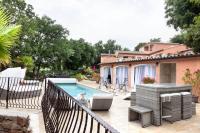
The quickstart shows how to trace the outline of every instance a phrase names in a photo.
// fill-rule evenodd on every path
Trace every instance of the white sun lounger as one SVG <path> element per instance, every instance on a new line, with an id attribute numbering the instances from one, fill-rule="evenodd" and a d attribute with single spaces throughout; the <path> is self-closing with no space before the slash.
<path id="1" fill-rule="evenodd" d="M 91 110 L 102 111 L 108 111 L 110 108 L 112 104 L 113 99 L 113 95 L 111 94 L 106 94 L 102 95 L 95 95 L 90 99 L 91 109 Z"/>

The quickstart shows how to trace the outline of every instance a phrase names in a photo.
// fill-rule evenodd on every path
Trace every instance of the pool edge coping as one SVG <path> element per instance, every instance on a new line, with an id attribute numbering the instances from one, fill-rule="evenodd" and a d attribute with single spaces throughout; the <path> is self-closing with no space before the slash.
<path id="1" fill-rule="evenodd" d="M 96 88 L 92 86 L 87 85 L 80 82 L 75 83 L 81 85 L 97 90 L 102 91 L 109 94 L 114 94 L 108 91 Z"/>

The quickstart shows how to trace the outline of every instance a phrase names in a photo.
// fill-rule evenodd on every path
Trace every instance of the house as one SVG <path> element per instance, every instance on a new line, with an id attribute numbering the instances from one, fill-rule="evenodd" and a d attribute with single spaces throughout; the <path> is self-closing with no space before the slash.
<path id="1" fill-rule="evenodd" d="M 129 90 L 135 89 L 135 85 L 143 83 L 144 77 L 149 77 L 155 79 L 155 83 L 173 83 L 182 84 L 184 83 L 182 79 L 185 73 L 186 69 L 190 69 L 191 72 L 194 72 L 200 68 L 200 54 L 196 54 L 192 52 L 192 50 L 183 44 L 173 43 L 169 43 L 151 42 L 147 43 L 136 52 L 124 51 L 118 51 L 114 54 L 101 54 L 100 73 L 101 77 L 103 81 L 107 81 L 108 77 L 111 77 L 111 82 L 114 86 L 119 87 L 119 83 L 120 84 L 127 82 Z"/>

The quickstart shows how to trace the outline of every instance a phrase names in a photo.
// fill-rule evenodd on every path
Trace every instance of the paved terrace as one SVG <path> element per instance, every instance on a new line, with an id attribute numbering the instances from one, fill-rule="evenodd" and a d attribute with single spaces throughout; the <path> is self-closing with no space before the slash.
<path id="1" fill-rule="evenodd" d="M 190 119 L 178 121 L 172 124 L 165 122 L 164 121 L 162 126 L 152 126 L 144 128 L 142 128 L 139 122 L 140 121 L 136 121 L 128 122 L 128 108 L 130 105 L 130 101 L 123 100 L 124 94 L 120 94 L 120 95 L 114 97 L 114 100 L 112 105 L 110 111 L 104 111 L 94 112 L 97 114 L 107 122 L 110 124 L 119 131 L 121 132 L 119 133 L 163 133 L 161 132 L 168 133 L 190 133 L 188 132 L 195 133 L 199 133 L 200 131 L 200 104 L 197 104 L 197 114 L 195 115 Z M 98 86 L 99 85 L 94 82 L 90 81 L 83 80 L 85 81 L 81 81 L 80 83 L 88 86 L 97 88 Z"/>
<path id="2" fill-rule="evenodd" d="M 47 132 L 45 130 L 44 124 L 42 111 L 41 110 L 33 109 L 27 109 L 17 108 L 13 108 L 9 107 L 9 109 L 3 108 L 5 107 L 0 107 L 0 115 L 13 116 L 18 116 L 25 117 L 25 119 L 28 115 L 31 120 L 30 123 L 30 127 L 33 133 L 43 133 Z"/>
<path id="3" fill-rule="evenodd" d="M 13 116 L 18 116 L 25 117 L 29 116 L 30 120 L 30 125 L 29 125 L 33 133 L 43 133 L 47 132 L 45 130 L 43 117 L 42 110 L 40 109 L 35 109 L 19 108 L 9 107 L 7 110 L 6 107 L 0 106 L 0 115 Z M 13 104 L 17 104 L 18 106 L 21 105 L 28 105 L 28 103 L 30 103 L 34 106 L 41 102 L 43 94 L 44 94 L 44 87 L 38 88 L 34 88 L 35 85 L 27 85 L 29 87 L 29 91 L 31 89 L 42 89 L 41 94 L 39 98 L 25 98 L 16 100 L 14 99 L 10 99 L 9 103 L 11 103 L 13 107 Z M 19 87 L 16 87 L 16 86 L 10 90 L 15 90 L 15 89 L 19 91 L 20 93 L 20 90 L 23 91 L 26 87 L 26 85 L 23 85 L 21 89 L 19 89 Z M 3 98 L 0 102 L 1 104 L 5 104 L 6 102 Z M 36 100 L 37 101 L 32 101 L 32 100 Z M 27 95 L 28 94 L 24 95 L 27 96 Z M 32 93 L 35 94 L 37 93 Z M 20 96 L 22 96 L 21 94 Z M 0 132 L 1 133 L 1 130 Z"/>

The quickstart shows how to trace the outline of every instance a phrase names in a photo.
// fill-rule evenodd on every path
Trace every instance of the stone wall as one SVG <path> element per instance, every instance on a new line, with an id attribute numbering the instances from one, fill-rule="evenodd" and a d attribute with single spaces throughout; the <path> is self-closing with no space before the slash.
<path id="1" fill-rule="evenodd" d="M 17 115 L 17 117 L 11 116 L 4 116 L 0 115 L 0 133 L 31 133 L 31 130 L 29 128 L 29 118 L 18 117 Z"/>

